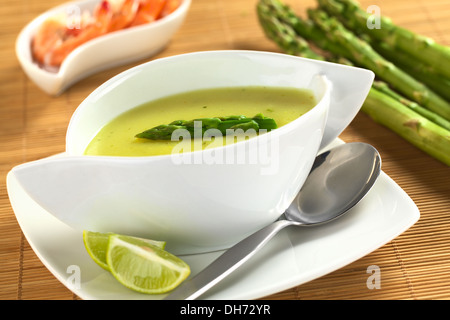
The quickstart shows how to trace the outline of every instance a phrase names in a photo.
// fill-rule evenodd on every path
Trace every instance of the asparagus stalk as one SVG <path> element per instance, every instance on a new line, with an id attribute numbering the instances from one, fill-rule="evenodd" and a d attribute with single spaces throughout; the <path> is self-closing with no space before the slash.
<path id="1" fill-rule="evenodd" d="M 263 130 L 269 131 L 277 128 L 277 125 L 274 119 L 266 117 L 261 114 L 257 114 L 252 119 L 242 115 L 236 116 L 205 118 L 201 118 L 187 121 L 185 120 L 177 120 L 167 124 L 160 125 L 144 131 L 135 135 L 136 138 L 155 140 L 171 140 L 173 133 L 177 130 L 186 130 L 189 134 L 191 138 L 202 138 L 209 129 L 216 129 L 223 135 L 227 135 L 239 129 L 246 131 L 252 128 L 256 132 Z"/>
<path id="2" fill-rule="evenodd" d="M 285 24 L 272 15 L 270 9 L 264 1 L 261 2 L 257 9 L 259 18 L 266 35 L 275 42 L 287 53 L 304 57 L 311 57 L 320 60 L 325 60 L 325 57 L 311 50 L 307 41 L 301 37 L 295 34 L 295 32 L 289 25 Z M 442 117 L 421 106 L 415 102 L 405 98 L 391 89 L 386 82 L 379 81 L 375 81 L 372 86 L 379 91 L 384 93 L 395 99 L 424 117 L 450 131 L 450 121 L 448 121 Z M 343 64 L 351 65 L 351 62 L 332 57 L 332 61 L 338 61 Z M 301 46 L 295 45 L 294 41 L 301 41 Z"/>
<path id="3" fill-rule="evenodd" d="M 331 51 L 331 61 L 336 62 L 343 62 L 350 65 L 349 60 L 342 56 L 350 57 L 351 53 L 344 47 L 332 41 L 328 40 L 325 32 L 314 24 L 311 20 L 302 19 L 295 14 L 291 8 L 277 0 L 260 0 L 258 7 L 259 15 L 272 18 L 281 22 L 287 26 L 286 28 L 291 27 L 303 41 L 309 41 L 319 48 L 327 52 L 329 57 Z M 438 93 L 442 97 L 450 100 L 450 92 L 449 88 L 450 82 L 432 75 L 421 67 L 417 67 L 418 63 L 414 59 L 402 57 L 392 60 L 393 57 L 391 55 L 384 57 L 392 62 L 398 63 L 402 62 L 404 63 L 409 62 L 407 66 L 403 67 L 403 71 L 408 70 L 409 75 L 426 83 Z M 269 37 L 277 43 L 277 37 L 273 37 L 266 33 Z M 414 71 L 414 68 L 422 69 L 422 72 Z M 356 63 L 359 66 L 365 67 L 367 66 Z M 281 47 L 285 47 L 282 44 L 278 43 Z M 376 43 L 372 41 L 371 43 Z"/>
<path id="4" fill-rule="evenodd" d="M 309 16 L 325 33 L 328 40 L 336 43 L 345 48 L 346 57 L 357 64 L 372 70 L 378 77 L 388 83 L 395 89 L 410 99 L 449 120 L 450 120 L 450 104 L 413 77 L 406 73 L 376 52 L 369 44 L 358 37 L 347 29 L 335 18 L 330 16 L 325 12 L 321 10 L 310 10 L 308 12 Z"/>
<path id="5" fill-rule="evenodd" d="M 450 166 L 450 132 L 434 123 L 417 113 L 417 109 L 425 109 L 422 107 L 411 107 L 414 103 L 409 104 L 406 99 L 402 99 L 401 95 L 395 94 L 392 90 L 386 91 L 387 85 L 377 81 L 371 89 L 361 110 L 368 115 L 375 121 L 388 128 L 423 151 L 440 161 Z M 260 0 L 257 6 L 259 19 L 268 37 L 273 40 L 280 46 L 282 50 L 287 50 L 293 46 L 285 47 L 288 42 L 277 38 L 286 36 L 285 31 L 291 26 L 296 29 L 303 24 L 302 20 L 294 15 L 290 8 L 281 4 L 278 0 Z M 297 50 L 294 54 L 302 56 L 303 52 L 308 52 L 303 45 L 301 50 Z M 305 31 L 306 36 L 312 35 L 305 29 L 297 29 L 300 31 Z M 298 35 L 295 39 L 299 38 L 304 40 L 302 36 Z M 286 28 L 279 28 L 283 24 Z M 288 14 L 290 19 L 285 19 Z M 377 88 L 385 91 L 385 92 L 375 89 Z M 320 60 L 326 59 L 322 56 Z M 275 24 L 274 20 L 279 20 Z"/>
<path id="6" fill-rule="evenodd" d="M 433 39 L 415 33 L 407 29 L 398 26 L 392 22 L 388 17 L 380 16 L 380 28 L 368 29 L 367 24 L 368 20 L 371 19 L 371 14 L 362 9 L 356 1 L 352 0 L 319 0 L 319 6 L 334 16 L 339 17 L 340 21 L 348 27 L 358 33 L 366 33 L 371 37 L 377 41 L 386 43 L 393 49 L 399 49 L 409 54 L 415 58 L 418 63 L 423 63 L 429 65 L 437 70 L 442 75 L 450 79 L 450 48 L 436 43 Z"/>
<path id="7" fill-rule="evenodd" d="M 342 48 L 334 45 L 333 43 L 326 41 L 325 35 L 321 29 L 316 27 L 312 22 L 299 19 L 289 7 L 276 0 L 260 0 L 257 6 L 257 10 L 260 23 L 267 37 L 275 42 L 285 53 L 318 60 L 327 61 L 348 65 L 353 65 L 353 63 L 340 55 L 336 55 L 331 53 L 340 52 Z M 317 44 L 316 46 L 320 53 L 312 50 L 308 41 L 312 39 L 312 42 Z M 301 41 L 302 45 L 298 46 L 291 42 Z"/>
<path id="8" fill-rule="evenodd" d="M 391 50 L 389 46 L 385 43 L 376 42 L 372 41 L 374 49 L 384 57 L 415 78 L 418 79 L 439 95 L 448 101 L 450 101 L 450 80 L 447 79 L 438 74 L 435 68 L 431 67 L 431 66 L 419 63 L 415 58 L 405 53 L 398 50 L 396 51 Z"/>
<path id="9" fill-rule="evenodd" d="M 394 50 L 386 43 L 375 40 L 365 34 L 358 33 L 357 35 L 372 46 L 374 50 L 389 61 L 393 63 L 398 67 L 415 78 L 418 79 L 433 91 L 448 101 L 450 101 L 450 80 L 440 75 L 438 70 L 432 66 L 420 63 L 411 55 L 400 50 Z"/>
<path id="10" fill-rule="evenodd" d="M 285 53 L 293 55 L 299 55 L 306 58 L 321 60 L 325 60 L 325 58 L 311 49 L 308 42 L 304 39 L 298 36 L 293 28 L 289 25 L 281 22 L 270 12 L 270 8 L 261 2 L 257 7 L 258 17 L 261 25 L 267 37 L 274 41 Z"/>
<path id="11" fill-rule="evenodd" d="M 369 93 L 367 98 L 364 103 L 361 110 L 372 118 L 376 122 L 390 129 L 423 151 L 449 166 L 450 166 L 450 131 L 443 128 L 423 117 L 397 100 L 373 88 L 372 88 Z"/>
<path id="12" fill-rule="evenodd" d="M 429 110 L 424 108 L 413 101 L 407 99 L 403 97 L 396 92 L 391 89 L 385 82 L 379 81 L 374 81 L 373 87 L 380 92 L 384 93 L 394 99 L 403 104 L 424 117 L 438 125 L 450 131 L 450 122 L 445 119 L 437 114 L 434 113 Z"/>
<path id="13" fill-rule="evenodd" d="M 286 29 L 292 29 L 297 35 L 297 39 L 302 39 L 302 41 L 308 43 L 308 40 L 312 42 L 319 48 L 323 50 L 327 53 L 333 53 L 334 56 L 341 57 L 347 55 L 345 48 L 327 40 L 326 36 L 322 29 L 316 26 L 313 21 L 299 18 L 291 8 L 278 0 L 260 0 L 257 6 L 259 17 L 269 21 L 271 19 L 267 18 L 272 16 L 273 20 L 277 20 L 284 25 Z M 305 51 L 305 46 L 302 46 L 301 51 Z"/>

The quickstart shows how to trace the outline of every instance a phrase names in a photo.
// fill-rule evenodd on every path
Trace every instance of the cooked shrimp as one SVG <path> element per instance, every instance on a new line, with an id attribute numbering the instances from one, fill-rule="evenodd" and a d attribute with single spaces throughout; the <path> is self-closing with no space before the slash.
<path id="1" fill-rule="evenodd" d="M 45 20 L 35 35 L 32 42 L 32 53 L 35 60 L 41 65 L 50 69 L 59 67 L 68 54 L 80 45 L 107 32 L 107 28 L 112 17 L 112 13 L 101 7 L 96 11 L 94 20 L 89 14 L 84 14 L 81 19 L 81 23 L 75 28 L 68 26 L 67 17 L 63 14 L 57 15 Z"/>
<path id="2" fill-rule="evenodd" d="M 47 64 L 49 57 L 48 59 L 50 53 L 60 40 L 61 38 L 61 34 L 63 31 L 63 27 L 65 23 L 65 18 L 62 14 L 57 16 L 54 16 L 44 21 L 37 32 L 33 38 L 31 46 L 33 58 L 40 64 L 43 65 Z"/>
<path id="3" fill-rule="evenodd" d="M 139 1 L 135 0 L 110 0 L 106 1 L 103 1 L 101 5 L 107 7 L 112 13 L 112 17 L 108 27 L 108 32 L 120 30 L 130 26 L 138 11 L 139 5 Z"/>
<path id="4" fill-rule="evenodd" d="M 164 17 L 170 14 L 178 8 L 180 4 L 180 0 L 167 0 L 161 12 L 160 17 Z"/>
<path id="5" fill-rule="evenodd" d="M 167 0 L 140 0 L 139 4 L 139 8 L 134 19 L 131 24 L 131 26 L 135 26 L 148 23 L 157 20 L 161 13 Z"/>
<path id="6" fill-rule="evenodd" d="M 112 18 L 112 13 L 103 9 L 101 9 L 94 13 L 95 18 L 89 23 L 84 26 L 82 25 L 80 29 L 70 29 L 66 33 L 66 37 L 50 51 L 51 57 L 47 64 L 54 66 L 60 66 L 63 61 L 74 49 L 90 40 L 105 34 L 108 32 L 108 27 Z"/>
<path id="7" fill-rule="evenodd" d="M 43 67 L 49 69 L 57 69 L 68 55 L 79 46 L 92 39 L 111 32 L 123 29 L 128 27 L 151 22 L 170 13 L 178 7 L 180 0 L 102 0 L 96 7 L 93 14 L 86 13 L 82 15 L 79 25 L 75 28 L 71 25 L 67 15 L 61 14 L 52 17 L 44 21 L 33 38 L 31 45 L 31 49 L 34 60 Z"/>

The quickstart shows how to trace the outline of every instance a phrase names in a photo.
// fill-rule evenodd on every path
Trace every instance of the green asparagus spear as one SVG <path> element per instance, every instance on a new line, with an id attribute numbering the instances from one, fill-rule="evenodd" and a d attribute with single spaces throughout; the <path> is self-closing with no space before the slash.
<path id="1" fill-rule="evenodd" d="M 275 42 L 285 53 L 318 60 L 325 60 L 348 65 L 354 65 L 347 59 L 342 57 L 343 48 L 336 46 L 332 43 L 326 40 L 326 37 L 323 31 L 315 26 L 312 21 L 299 19 L 290 8 L 277 0 L 260 0 L 257 6 L 258 17 L 261 25 L 267 37 Z M 313 42 L 321 52 L 314 51 L 310 46 L 308 40 Z M 295 41 L 301 41 L 302 45 L 296 45 Z"/>
<path id="2" fill-rule="evenodd" d="M 298 55 L 301 53 L 302 57 L 320 60 L 325 60 L 325 58 L 311 49 L 307 41 L 297 35 L 295 31 L 290 25 L 281 23 L 270 11 L 270 8 L 261 2 L 257 7 L 258 15 L 261 25 L 267 37 L 273 40 L 286 54 Z"/>
<path id="3" fill-rule="evenodd" d="M 430 121 L 418 113 L 411 106 L 407 106 L 406 99 L 402 100 L 400 95 L 392 96 L 376 89 L 379 84 L 382 89 L 382 82 L 375 82 L 369 93 L 361 110 L 370 116 L 375 121 L 388 128 L 423 151 L 440 161 L 450 166 L 450 131 L 447 130 Z M 260 22 L 269 38 L 273 39 L 284 51 L 286 42 L 287 41 L 274 39 L 274 37 L 284 37 L 286 28 L 279 28 L 280 24 L 293 27 L 302 25 L 302 21 L 293 14 L 289 7 L 283 5 L 277 0 L 260 0 L 257 5 Z M 302 38 L 299 34 L 303 35 L 298 31 L 305 31 L 305 29 L 296 29 L 297 33 L 297 38 Z M 295 55 L 302 56 L 302 50 L 296 50 Z M 278 23 L 273 23 L 274 19 L 269 17 L 275 17 Z M 286 15 L 290 15 L 290 19 L 285 19 Z M 305 32 L 306 37 L 311 33 Z"/>
<path id="4" fill-rule="evenodd" d="M 261 130 L 270 131 L 277 128 L 277 125 L 274 119 L 266 117 L 261 114 L 257 114 L 252 119 L 242 115 L 224 117 L 204 118 L 200 118 L 192 120 L 176 120 L 167 125 L 160 125 L 144 131 L 135 135 L 136 138 L 155 140 L 171 140 L 173 134 L 175 130 L 187 130 L 189 133 L 191 138 L 200 138 L 204 136 L 205 132 L 210 129 L 216 129 L 224 136 L 229 134 L 236 130 L 241 129 L 245 131 L 252 129 L 256 132 L 261 132 Z"/>
<path id="5" fill-rule="evenodd" d="M 373 49 L 369 44 L 358 37 L 347 29 L 335 18 L 330 16 L 325 12 L 321 10 L 314 10 L 310 9 L 308 12 L 309 17 L 325 32 L 328 40 L 338 44 L 346 49 L 347 58 L 357 64 L 372 70 L 377 77 L 389 83 L 395 89 L 407 97 L 450 121 L 450 103 L 446 101 L 417 80 L 397 67 L 392 63 L 384 58 Z"/>
<path id="6" fill-rule="evenodd" d="M 228 129 L 243 129 L 244 131 L 248 129 L 253 129 L 257 131 L 259 130 L 259 125 L 252 119 L 241 119 L 237 120 L 229 120 L 221 121 L 217 127 L 218 130 L 224 135 L 226 135 Z"/>
<path id="7" fill-rule="evenodd" d="M 350 29 L 355 30 L 356 33 L 366 33 L 371 37 L 377 41 L 386 43 L 394 50 L 399 49 L 409 54 L 415 58 L 417 62 L 427 64 L 438 70 L 440 74 L 450 79 L 450 48 L 439 44 L 433 40 L 396 25 L 388 18 L 384 16 L 380 16 L 380 28 L 367 28 L 368 21 L 372 18 L 372 14 L 362 9 L 356 1 L 352 0 L 318 0 L 320 7 L 336 17 Z"/>
<path id="8" fill-rule="evenodd" d="M 269 18 L 285 25 L 284 27 L 287 31 L 290 27 L 297 33 L 297 37 L 305 41 L 311 41 L 314 45 L 327 52 L 331 53 L 328 60 L 335 62 L 343 62 L 350 65 L 348 59 L 353 57 L 352 51 L 347 49 L 347 46 L 343 45 L 336 41 L 331 41 L 327 38 L 327 34 L 310 20 L 304 20 L 297 16 L 289 7 L 277 0 L 261 0 L 258 4 L 258 14 L 261 19 L 265 19 L 267 25 L 271 23 Z M 425 99 L 429 90 L 422 84 L 417 81 L 411 76 L 400 70 L 378 54 L 374 52 L 373 61 L 378 70 L 377 74 L 378 76 L 385 71 L 389 74 L 393 72 L 393 76 L 386 76 L 382 79 L 387 80 L 401 78 L 396 83 L 403 85 L 402 75 L 413 83 L 413 87 L 406 85 L 410 82 L 406 81 L 404 90 L 408 90 L 410 100 L 420 101 L 420 104 L 427 105 L 421 101 Z M 289 41 L 290 49 L 286 51 L 286 44 L 281 43 L 276 34 L 282 34 L 282 28 L 272 21 L 271 26 L 271 31 L 267 32 L 268 26 L 264 27 L 268 37 L 278 43 L 287 53 L 291 52 L 294 46 L 291 42 L 295 40 L 295 36 L 290 36 L 291 41 Z M 444 111 L 449 108 L 448 103 L 440 97 L 436 97 L 437 105 L 442 105 L 444 109 L 439 115 L 448 119 L 445 115 L 450 114 L 450 111 Z M 443 96 L 450 91 L 442 82 L 429 78 L 429 81 L 435 81 L 434 88 L 440 87 L 439 91 Z M 366 63 L 360 63 L 363 57 L 359 57 L 358 50 L 355 54 L 354 49 L 353 52 L 359 59 L 351 59 L 360 67 L 372 67 Z M 360 46 L 364 47 L 365 43 L 354 36 L 355 43 L 360 43 Z M 299 52 L 304 52 L 303 46 L 297 48 Z M 436 93 L 431 92 L 431 96 L 436 96 Z M 307 57 L 312 55 L 308 54 L 302 56 Z M 429 110 L 435 110 L 439 107 L 432 108 Z M 395 70 L 390 72 L 391 67 Z M 373 51 L 369 46 L 369 50 L 373 52 Z M 347 41 L 344 37 L 343 41 Z"/>
<path id="9" fill-rule="evenodd" d="M 272 29 L 277 29 L 277 31 L 272 31 L 275 35 L 277 32 L 286 33 L 282 32 L 291 29 L 297 34 L 297 37 L 293 36 L 290 41 L 300 39 L 304 42 L 302 46 L 297 46 L 298 51 L 301 52 L 303 57 L 309 57 L 314 58 L 312 54 L 310 57 L 310 52 L 305 44 L 311 41 L 318 47 L 337 56 L 343 56 L 347 55 L 345 48 L 327 40 L 325 33 L 310 20 L 304 19 L 300 19 L 291 8 L 278 0 L 260 0 L 257 7 L 260 19 L 269 20 L 268 17 L 273 17 L 273 19 L 283 23 L 285 30 L 283 30 L 275 25 L 272 26 Z M 286 50 L 286 46 L 282 43 L 277 43 L 288 52 L 293 50 Z M 282 40 L 276 40 L 279 41 L 286 41 Z M 291 46 L 292 49 L 295 46 Z"/>
<path id="10" fill-rule="evenodd" d="M 267 36 L 278 44 L 287 53 L 296 54 L 294 41 L 298 39 L 304 42 L 310 41 L 316 46 L 325 51 L 329 61 L 352 65 L 350 61 L 342 56 L 350 56 L 349 51 L 344 48 L 328 40 L 326 34 L 311 21 L 299 18 L 289 7 L 277 0 L 260 0 L 258 4 L 258 15 L 260 20 L 266 21 L 261 24 Z M 410 57 L 391 51 L 392 55 L 386 56 L 382 54 L 388 60 L 393 62 L 416 79 L 419 79 L 426 84 L 442 97 L 450 101 L 450 82 L 435 75 L 433 75 L 428 66 L 424 67 L 415 60 Z M 315 58 L 310 53 L 304 54 L 306 50 L 312 50 L 304 45 L 297 47 L 297 52 L 301 52 L 300 56 Z M 296 33 L 296 35 L 289 34 L 290 41 L 282 40 L 286 35 L 286 30 L 290 29 Z M 377 46 L 377 50 L 384 44 L 377 41 L 371 41 L 370 43 Z M 325 57 L 319 56 L 318 60 L 323 60 Z"/>
<path id="11" fill-rule="evenodd" d="M 446 129 L 450 131 L 450 122 L 445 119 L 437 114 L 434 113 L 429 110 L 424 108 L 413 101 L 411 101 L 403 97 L 391 89 L 389 87 L 386 83 L 379 81 L 374 81 L 373 86 L 374 88 L 383 93 L 400 102 L 411 109 L 429 120 Z"/>
<path id="12" fill-rule="evenodd" d="M 394 51 L 385 43 L 375 41 L 371 41 L 372 45 L 377 52 L 400 68 L 425 84 L 429 88 L 448 101 L 450 101 L 450 80 L 447 79 L 441 76 L 435 68 L 418 62 L 415 58 L 399 50 Z"/>
<path id="13" fill-rule="evenodd" d="M 264 115 L 260 113 L 256 115 L 251 119 L 254 121 L 258 124 L 259 128 L 259 129 L 263 129 L 269 131 L 270 131 L 277 128 L 277 125 L 274 119 L 273 118 L 262 116 Z"/>
<path id="14" fill-rule="evenodd" d="M 180 129 L 187 130 L 187 127 L 179 125 L 172 125 L 168 124 L 170 125 L 160 125 L 148 130 L 146 130 L 140 133 L 135 135 L 136 138 L 139 138 L 155 140 L 171 140 L 172 135 L 174 131 Z"/>
<path id="15" fill-rule="evenodd" d="M 361 109 L 365 113 L 378 123 L 390 129 L 409 142 L 433 157 L 450 166 L 450 132 L 421 116 L 395 99 L 373 88 L 372 88 Z"/>
<path id="16" fill-rule="evenodd" d="M 420 81 L 433 91 L 448 101 L 450 101 L 450 80 L 442 76 L 436 68 L 423 63 L 418 63 L 417 59 L 409 54 L 399 49 L 393 50 L 386 42 L 382 42 L 372 38 L 362 33 L 358 33 L 357 36 L 370 44 L 374 50 L 386 59 L 396 65 L 396 66 Z"/>

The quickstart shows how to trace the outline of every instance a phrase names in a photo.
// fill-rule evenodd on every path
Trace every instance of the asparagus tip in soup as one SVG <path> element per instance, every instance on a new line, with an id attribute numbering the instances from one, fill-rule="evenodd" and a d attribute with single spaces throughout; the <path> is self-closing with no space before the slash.
<path id="1" fill-rule="evenodd" d="M 241 124 L 241 128 L 261 129 L 261 125 L 271 126 L 268 130 L 279 128 L 295 120 L 316 105 L 315 98 L 311 90 L 286 87 L 249 86 L 245 87 L 235 87 L 204 89 L 177 94 L 154 100 L 135 107 L 120 115 L 102 127 L 86 148 L 85 155 L 126 156 L 147 156 L 171 154 L 175 147 L 180 141 L 172 141 L 171 137 L 174 127 L 190 121 L 201 119 L 202 125 L 222 123 L 226 130 L 227 121 L 246 120 Z M 141 136 L 136 140 L 136 133 L 141 133 L 161 125 L 166 126 L 166 136 L 155 140 Z M 203 148 L 211 147 L 211 141 L 205 141 L 201 144 Z M 224 136 L 224 145 L 232 141 Z M 173 119 L 187 119 L 175 121 Z M 224 117 L 221 115 L 234 115 Z"/>
<path id="2" fill-rule="evenodd" d="M 235 133 L 238 129 L 244 131 L 253 130 L 257 133 L 267 132 L 277 128 L 277 124 L 273 118 L 263 116 L 261 113 L 250 118 L 243 115 L 222 117 L 204 118 L 200 118 L 192 120 L 177 120 L 167 124 L 163 124 L 144 131 L 135 135 L 136 138 L 155 140 L 172 140 L 173 134 L 178 130 L 185 130 L 192 139 L 196 137 L 203 137 L 207 134 L 214 135 L 221 135 L 223 136 Z"/>

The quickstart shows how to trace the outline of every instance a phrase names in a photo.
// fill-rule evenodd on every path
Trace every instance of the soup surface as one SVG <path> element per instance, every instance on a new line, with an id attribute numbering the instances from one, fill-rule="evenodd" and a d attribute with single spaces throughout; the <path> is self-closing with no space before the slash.
<path id="1" fill-rule="evenodd" d="M 162 124 L 168 124 L 176 120 L 189 120 L 212 117 L 223 117 L 235 115 L 242 115 L 250 117 L 260 114 L 274 119 L 279 127 L 291 122 L 312 108 L 316 103 L 313 93 L 309 90 L 279 87 L 232 87 L 230 88 L 221 88 L 207 89 L 187 92 L 166 97 L 140 105 L 120 115 L 102 128 L 92 140 L 85 151 L 85 155 L 134 156 L 146 156 L 170 154 L 174 148 L 180 141 L 139 139 L 134 136 L 139 133 Z M 213 146 L 214 138 L 213 142 L 203 141 L 201 145 L 204 148 Z M 226 138 L 222 138 L 220 145 L 225 144 Z M 186 148 L 185 151 L 198 150 Z"/>

